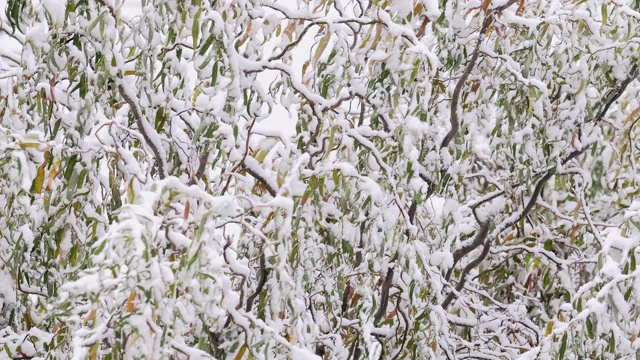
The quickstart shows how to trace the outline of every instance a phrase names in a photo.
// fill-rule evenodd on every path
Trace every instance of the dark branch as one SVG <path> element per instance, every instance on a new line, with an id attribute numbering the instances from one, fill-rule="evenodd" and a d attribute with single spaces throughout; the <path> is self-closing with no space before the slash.
<path id="1" fill-rule="evenodd" d="M 276 190 L 261 176 L 250 168 L 246 166 L 243 164 L 242 166 L 245 171 L 259 181 L 267 190 L 272 197 L 275 197 L 277 194 Z"/>
<path id="2" fill-rule="evenodd" d="M 199 157 L 198 163 L 198 167 L 194 176 L 190 179 L 189 184 L 189 185 L 193 185 L 197 183 L 203 177 L 208 159 L 209 155 L 209 151 L 204 151 Z"/>
<path id="3" fill-rule="evenodd" d="M 458 116 L 457 109 L 462 89 L 477 61 L 480 51 L 480 47 L 485 36 L 484 35 L 495 19 L 495 15 L 506 9 L 515 3 L 517 0 L 511 0 L 506 4 L 494 9 L 485 19 L 481 28 L 479 34 L 475 47 L 467 65 L 462 75 L 459 79 L 455 87 L 451 102 L 450 118 L 451 128 L 443 140 L 440 148 L 442 149 L 448 146 L 451 141 L 457 136 L 460 128 L 460 124 Z"/>
<path id="4" fill-rule="evenodd" d="M 596 123 L 602 120 L 614 102 L 620 97 L 627 87 L 633 80 L 637 78 L 639 74 L 639 70 L 637 65 L 634 65 L 631 70 L 629 76 L 621 83 L 616 87 L 616 91 L 614 95 L 609 99 L 605 105 L 598 114 L 595 120 Z"/>
<path id="5" fill-rule="evenodd" d="M 150 147 L 153 152 L 156 159 L 158 173 L 161 179 L 164 179 L 166 175 L 165 160 L 160 154 L 160 152 L 147 133 L 146 125 L 150 124 L 145 124 L 145 120 L 143 119 L 142 114 L 138 105 L 127 93 L 123 85 L 119 83 L 118 88 L 119 92 L 123 98 L 128 104 L 133 115 L 136 121 L 138 129 L 139 130 L 148 146 Z"/>
<path id="6" fill-rule="evenodd" d="M 477 258 L 472 261 L 464 268 L 458 283 L 454 291 L 450 292 L 442 303 L 442 307 L 445 309 L 448 307 L 455 297 L 464 287 L 468 273 L 476 267 L 485 259 L 489 252 L 491 243 L 489 239 L 484 242 L 483 252 Z"/>
<path id="7" fill-rule="evenodd" d="M 473 242 L 468 245 L 455 250 L 453 253 L 453 259 L 454 261 L 452 267 L 448 271 L 445 277 L 446 280 L 449 281 L 453 270 L 458 262 L 464 257 L 480 246 L 485 240 L 488 234 L 491 223 L 490 221 L 485 221 L 487 222 L 482 223 L 480 227 L 477 232 Z"/>
<path id="8" fill-rule="evenodd" d="M 393 268 L 390 264 L 390 266 L 385 277 L 385 280 L 382 286 L 380 304 L 374 316 L 374 326 L 377 326 L 380 321 L 386 312 L 387 304 L 388 306 L 389 292 L 390 288 L 392 284 L 394 273 Z M 397 254 L 390 261 L 392 264 L 397 258 Z"/>
<path id="9" fill-rule="evenodd" d="M 264 252 L 260 256 L 259 271 L 258 269 L 257 275 L 259 279 L 258 285 L 255 292 L 247 298 L 246 312 L 250 312 L 252 308 L 255 298 L 260 294 L 263 289 L 266 282 L 267 277 L 268 273 L 266 267 L 266 262 Z"/>

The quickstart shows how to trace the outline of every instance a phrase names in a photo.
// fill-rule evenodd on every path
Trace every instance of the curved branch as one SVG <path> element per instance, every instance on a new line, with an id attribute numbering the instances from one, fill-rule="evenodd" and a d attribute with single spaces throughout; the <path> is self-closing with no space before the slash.
<path id="1" fill-rule="evenodd" d="M 464 287 L 468 273 L 476 267 L 485 259 L 489 252 L 491 243 L 489 239 L 484 242 L 483 252 L 479 256 L 468 264 L 463 270 L 462 274 L 458 283 L 454 291 L 450 292 L 445 299 L 442 304 L 443 309 L 447 308 L 456 296 Z"/>
<path id="2" fill-rule="evenodd" d="M 514 4 L 517 0 L 510 0 L 508 3 L 493 10 L 491 14 L 486 17 L 480 30 L 479 36 L 472 54 L 462 75 L 459 79 L 455 87 L 451 102 L 450 118 L 451 128 L 441 143 L 440 149 L 447 147 L 452 140 L 457 136 L 460 128 L 460 124 L 458 116 L 457 109 L 462 89 L 464 85 L 475 65 L 479 56 L 481 45 L 485 37 L 484 35 L 495 19 L 495 14 L 499 13 Z"/>
<path id="3" fill-rule="evenodd" d="M 157 163 L 158 173 L 161 179 L 163 179 L 167 176 L 166 161 L 164 151 L 158 134 L 144 118 L 143 119 L 142 113 L 137 103 L 133 99 L 131 95 L 127 90 L 121 81 L 118 85 L 118 89 L 120 94 L 130 107 L 137 124 L 139 130 L 148 146 L 150 147 L 154 154 Z"/>
<path id="4" fill-rule="evenodd" d="M 449 281 L 453 270 L 458 262 L 464 257 L 480 246 L 485 240 L 488 234 L 491 223 L 490 221 L 487 221 L 483 223 L 482 222 L 480 227 L 476 233 L 476 235 L 472 243 L 468 245 L 455 250 L 453 253 L 453 264 L 445 276 L 445 280 Z"/>
<path id="5" fill-rule="evenodd" d="M 266 261 L 265 256 L 263 251 L 260 256 L 259 267 L 260 265 L 257 276 L 259 276 L 259 281 L 256 289 L 254 293 L 247 298 L 246 309 L 247 313 L 251 312 L 252 307 L 255 299 L 260 294 L 263 289 L 267 279 L 268 271 L 266 268 Z"/>

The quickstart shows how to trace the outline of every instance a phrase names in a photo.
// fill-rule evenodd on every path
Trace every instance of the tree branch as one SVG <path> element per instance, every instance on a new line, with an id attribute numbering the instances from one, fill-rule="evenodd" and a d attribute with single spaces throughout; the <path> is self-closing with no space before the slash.
<path id="1" fill-rule="evenodd" d="M 130 107 L 137 124 L 139 130 L 148 146 L 150 147 L 156 159 L 158 176 L 159 175 L 162 180 L 167 176 L 167 172 L 164 154 L 164 150 L 160 141 L 157 133 L 143 117 L 140 109 L 138 105 L 127 91 L 123 83 L 118 83 L 118 89 L 120 94 Z M 154 136 L 153 140 L 150 136 L 150 134 Z"/>
<path id="2" fill-rule="evenodd" d="M 263 251 L 260 256 L 259 265 L 260 266 L 257 274 L 259 277 L 258 284 L 254 293 L 247 298 L 246 309 L 247 313 L 251 312 L 252 307 L 255 299 L 262 291 L 266 282 L 268 271 L 266 268 L 266 260 Z"/>
<path id="3" fill-rule="evenodd" d="M 264 178 L 256 172 L 254 171 L 249 167 L 247 167 L 243 162 L 242 167 L 248 174 L 249 174 L 259 181 L 267 190 L 272 197 L 274 197 L 277 195 L 277 191 L 267 182 L 265 178 Z"/>
<path id="4" fill-rule="evenodd" d="M 485 240 L 488 234 L 488 232 L 491 224 L 490 220 L 480 224 L 480 228 L 477 230 L 476 235 L 472 243 L 468 245 L 455 250 L 453 254 L 454 261 L 453 264 L 446 274 L 445 279 L 449 281 L 453 270 L 458 262 L 464 257 L 480 246 Z"/>
<path id="5" fill-rule="evenodd" d="M 392 284 L 394 274 L 393 267 L 394 266 L 390 266 L 385 277 L 385 280 L 382 286 L 380 301 L 380 304 L 374 316 L 374 326 L 377 326 L 380 321 L 386 312 L 387 304 L 388 306 L 389 291 Z M 390 263 L 395 262 L 397 258 L 397 254 L 391 259 Z"/>
<path id="6" fill-rule="evenodd" d="M 443 309 L 447 308 L 455 297 L 464 287 L 468 273 L 476 267 L 485 259 L 489 252 L 491 243 L 489 239 L 484 241 L 484 245 L 482 253 L 477 258 L 472 261 L 464 268 L 458 283 L 454 291 L 450 292 L 445 299 L 442 304 Z M 486 222 L 489 223 L 489 221 Z"/>
<path id="7" fill-rule="evenodd" d="M 455 87 L 451 102 L 450 118 L 451 128 L 443 140 L 440 147 L 442 149 L 448 146 L 451 141 L 457 136 L 460 128 L 460 124 L 457 111 L 458 104 L 463 86 L 468 78 L 476 63 L 479 56 L 481 44 L 485 37 L 484 35 L 495 19 L 496 14 L 506 9 L 515 3 L 517 0 L 511 0 L 506 4 L 494 9 L 485 19 L 481 28 L 479 34 L 476 44 L 470 59 L 462 75 L 459 79 Z"/>

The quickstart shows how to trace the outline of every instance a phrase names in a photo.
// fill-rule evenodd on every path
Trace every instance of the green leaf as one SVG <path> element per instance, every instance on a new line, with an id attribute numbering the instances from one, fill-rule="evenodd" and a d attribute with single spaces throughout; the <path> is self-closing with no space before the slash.
<path id="1" fill-rule="evenodd" d="M 217 84 L 218 71 L 218 67 L 219 67 L 218 61 L 215 61 L 214 64 L 212 72 L 212 86 Z"/>
<path id="2" fill-rule="evenodd" d="M 164 109 L 163 107 L 159 107 L 156 112 L 155 121 L 155 125 L 156 131 L 161 132 L 163 131 L 165 122 L 166 122 L 166 118 L 164 115 Z"/>
<path id="3" fill-rule="evenodd" d="M 199 37 L 200 28 L 200 24 L 199 19 L 201 14 L 203 10 L 201 7 L 196 13 L 193 20 L 192 34 L 193 42 L 193 50 L 197 49 Z"/>
<path id="4" fill-rule="evenodd" d="M 562 338 L 559 353 L 559 359 L 565 359 L 565 355 L 567 347 L 567 341 L 568 337 L 566 333 L 565 333 Z"/>
<path id="5" fill-rule="evenodd" d="M 590 316 L 586 319 L 585 323 L 587 331 L 587 336 L 591 339 L 595 339 L 595 333 L 593 324 L 591 321 Z"/>
<path id="6" fill-rule="evenodd" d="M 12 29 L 11 35 L 13 35 L 16 29 L 21 32 L 20 23 L 22 19 L 22 15 L 23 9 L 27 2 L 23 0 L 7 0 L 7 6 L 5 12 L 6 16 Z"/>
<path id="7" fill-rule="evenodd" d="M 609 352 L 614 353 L 616 353 L 616 347 L 615 334 L 611 330 L 609 334 L 609 339 L 608 343 L 609 347 Z"/>
<path id="8" fill-rule="evenodd" d="M 214 40 L 215 39 L 213 35 L 210 35 L 207 39 L 202 45 L 199 51 L 199 55 L 203 56 L 207 51 L 212 44 Z"/>
<path id="9" fill-rule="evenodd" d="M 94 249 L 92 253 L 94 255 L 96 255 L 100 253 L 105 249 L 107 242 L 108 241 L 104 240 L 102 241 L 101 241 L 97 248 Z"/>
<path id="10" fill-rule="evenodd" d="M 107 11 L 102 11 L 90 24 L 87 28 L 86 33 L 91 33 L 91 32 L 98 24 L 98 23 L 102 21 L 102 18 L 106 12 Z"/>

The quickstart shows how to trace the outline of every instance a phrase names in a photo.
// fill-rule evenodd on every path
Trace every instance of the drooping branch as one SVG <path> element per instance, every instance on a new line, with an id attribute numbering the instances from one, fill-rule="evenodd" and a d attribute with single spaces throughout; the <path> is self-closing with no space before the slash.
<path id="1" fill-rule="evenodd" d="M 361 265 L 362 261 L 362 252 L 364 244 L 364 237 L 366 222 L 363 221 L 360 225 L 360 238 L 358 248 L 356 249 L 355 256 L 354 269 L 357 269 Z M 341 300 L 342 300 L 341 312 L 343 315 L 346 314 L 348 307 L 348 302 L 350 293 L 352 289 L 351 284 L 351 280 L 348 280 L 344 288 Z M 368 214 L 365 216 L 368 217 Z"/>
<path id="2" fill-rule="evenodd" d="M 474 67 L 479 55 L 480 46 L 484 38 L 483 34 L 485 29 L 485 25 L 488 26 L 492 20 L 492 17 L 487 17 L 483 25 L 482 29 L 471 57 L 462 75 L 459 79 L 454 89 L 453 95 L 451 100 L 450 121 L 451 128 L 443 140 L 440 146 L 441 149 L 447 147 L 452 140 L 457 136 L 460 128 L 460 123 L 457 110 L 461 92 L 464 85 Z"/>
<path id="3" fill-rule="evenodd" d="M 386 309 L 388 305 L 389 297 L 389 292 L 393 282 L 394 273 L 393 266 L 398 257 L 397 252 L 391 259 L 382 287 L 380 300 L 380 304 L 374 316 L 374 327 L 378 324 L 386 312 Z"/>
<path id="4" fill-rule="evenodd" d="M 256 122 L 255 117 L 249 125 L 247 131 L 247 136 L 245 142 L 244 152 L 241 160 L 233 167 L 221 192 L 223 196 L 229 188 L 233 174 L 240 168 L 246 171 L 250 175 L 260 182 L 264 186 L 271 196 L 275 197 L 277 194 L 275 184 L 271 184 L 267 179 L 267 177 L 260 175 L 259 165 L 256 160 L 248 156 L 249 152 L 250 139 L 251 137 L 253 128 Z"/>
<path id="5" fill-rule="evenodd" d="M 446 275 L 446 279 L 449 280 L 452 272 L 457 262 L 463 257 L 483 244 L 484 246 L 481 255 L 466 265 L 462 272 L 455 290 L 449 293 L 443 302 L 442 307 L 446 309 L 457 295 L 464 287 L 468 273 L 476 267 L 485 259 L 489 252 L 491 247 L 491 241 L 487 237 L 489 228 L 492 225 L 490 221 L 486 221 L 481 226 L 473 242 L 470 246 L 459 249 L 454 252 L 454 264 L 449 270 Z M 499 233 L 512 226 L 527 216 L 533 208 L 546 183 L 556 172 L 556 168 L 552 168 L 539 180 L 535 187 L 532 195 L 525 207 L 519 214 L 502 225 L 498 233 Z"/>

